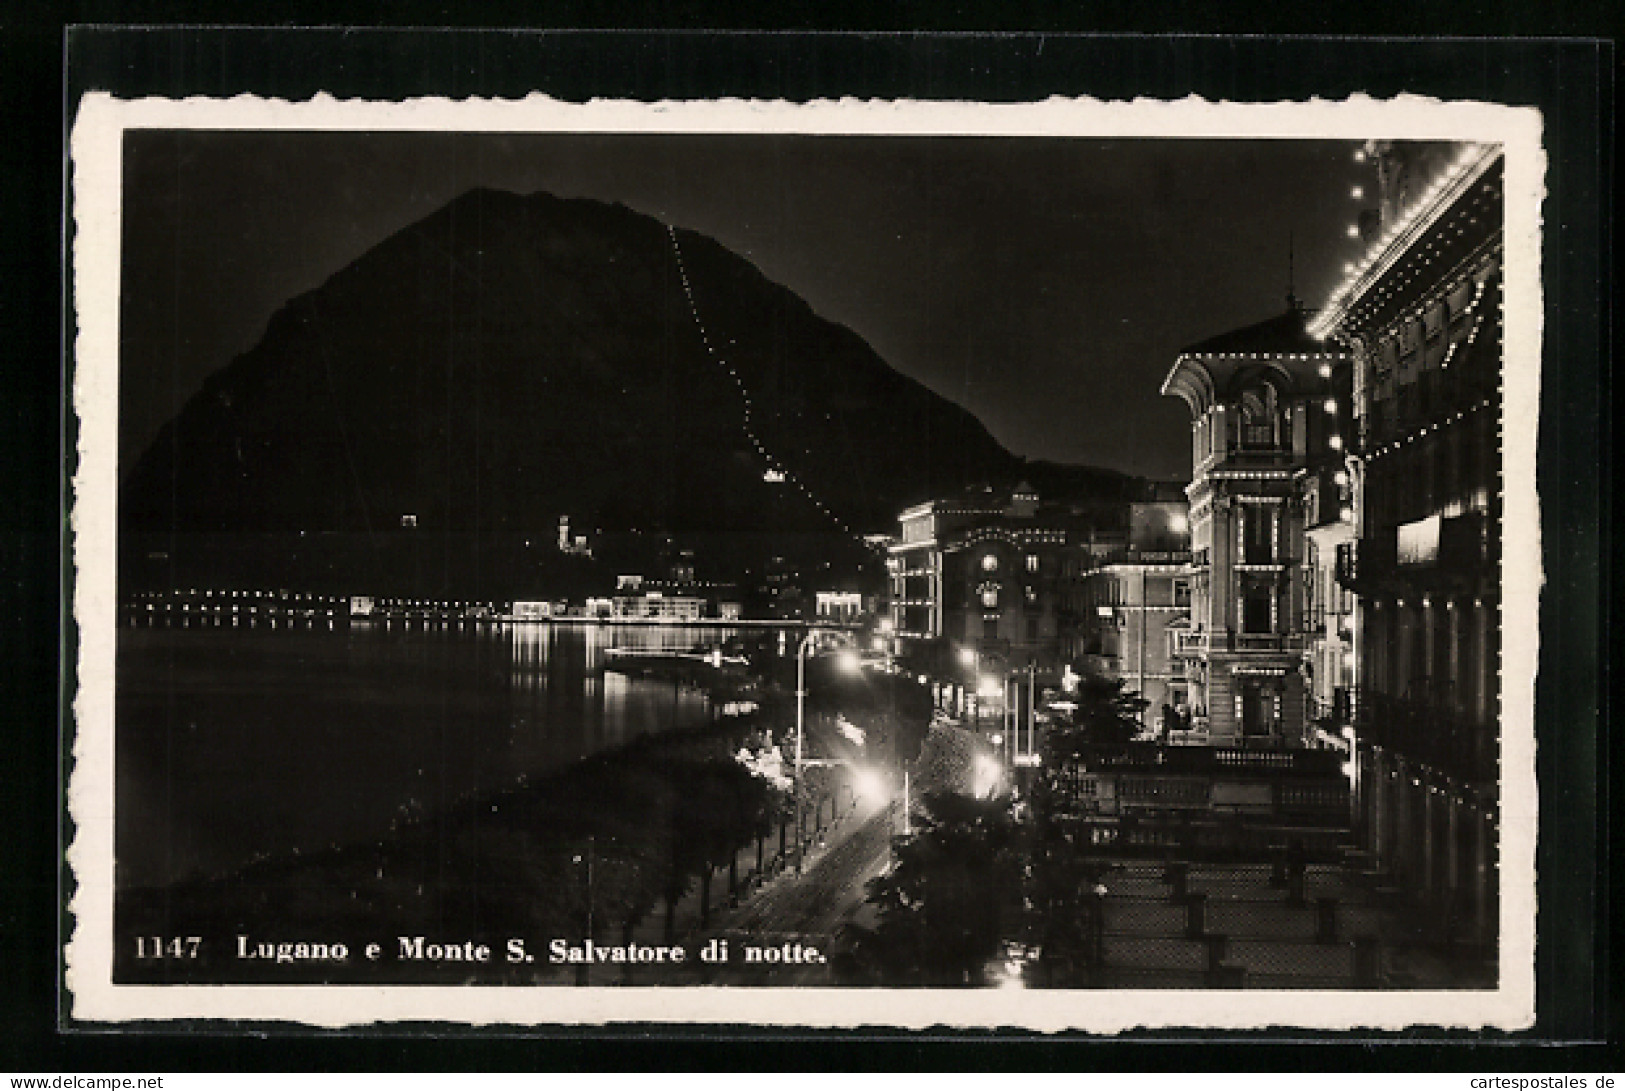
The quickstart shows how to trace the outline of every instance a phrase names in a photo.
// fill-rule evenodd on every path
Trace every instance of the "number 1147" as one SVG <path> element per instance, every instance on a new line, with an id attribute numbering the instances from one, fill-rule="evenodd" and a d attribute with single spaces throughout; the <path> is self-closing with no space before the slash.
<path id="1" fill-rule="evenodd" d="M 167 940 L 157 936 L 137 936 L 136 941 L 136 958 L 141 959 L 197 959 L 201 944 L 201 938 L 196 936 L 186 937 L 177 937 Z"/>

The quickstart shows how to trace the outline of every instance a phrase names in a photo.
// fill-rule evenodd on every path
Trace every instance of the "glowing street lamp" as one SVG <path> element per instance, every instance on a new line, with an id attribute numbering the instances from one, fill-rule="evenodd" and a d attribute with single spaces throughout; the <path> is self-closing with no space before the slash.
<path id="1" fill-rule="evenodd" d="M 802 639 L 797 649 L 796 726 L 794 761 L 796 835 L 796 869 L 798 874 L 802 873 L 803 859 L 803 757 L 804 735 L 804 704 L 806 693 L 805 675 L 806 653 L 812 645 L 816 631 L 810 629 Z"/>
<path id="2" fill-rule="evenodd" d="M 797 837 L 796 867 L 798 875 L 802 872 L 804 851 L 803 845 L 804 797 L 803 785 L 804 753 L 805 698 L 807 693 L 805 672 L 807 652 L 813 647 L 818 630 L 809 628 L 797 648 L 796 733 L 794 760 L 796 817 Z M 861 666 L 855 653 L 845 650 L 836 657 L 844 668 L 855 671 Z"/>
<path id="3" fill-rule="evenodd" d="M 988 754 L 977 754 L 972 764 L 973 794 L 978 799 L 988 799 L 992 797 L 998 785 L 1002 770 L 999 762 Z"/>
<path id="4" fill-rule="evenodd" d="M 885 777 L 879 772 L 870 768 L 853 766 L 852 784 L 855 795 L 861 798 L 880 799 L 889 794 L 889 787 Z"/>

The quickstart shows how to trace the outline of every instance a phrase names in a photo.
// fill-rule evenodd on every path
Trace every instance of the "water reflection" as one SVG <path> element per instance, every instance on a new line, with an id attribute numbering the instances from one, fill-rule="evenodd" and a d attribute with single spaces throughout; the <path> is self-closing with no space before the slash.
<path id="1" fill-rule="evenodd" d="M 142 623 L 119 632 L 116 755 L 118 881 L 121 886 L 168 882 L 194 870 L 219 871 L 259 854 L 359 840 L 382 833 L 403 813 L 434 810 L 476 793 L 515 783 L 649 733 L 707 721 L 711 709 L 703 691 L 657 678 L 629 677 L 611 668 L 610 649 L 682 652 L 730 639 L 732 629 L 356 620 L 335 626 L 329 618 L 208 616 Z"/>

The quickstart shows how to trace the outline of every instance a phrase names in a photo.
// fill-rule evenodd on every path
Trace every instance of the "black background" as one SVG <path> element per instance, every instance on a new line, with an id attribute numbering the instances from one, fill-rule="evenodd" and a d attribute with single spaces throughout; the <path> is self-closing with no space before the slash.
<path id="1" fill-rule="evenodd" d="M 1154 27 L 1129 5 L 1066 9 L 1018 4 L 721 6 L 554 3 L 389 6 L 390 16 L 420 25 L 711 28 L 710 33 L 396 35 L 377 30 L 301 34 L 297 42 L 273 30 L 76 31 L 71 74 L 63 76 L 64 22 L 150 24 L 225 20 L 329 26 L 376 22 L 384 4 L 190 4 L 126 2 L 12 5 L 0 11 L 0 276 L 0 467 L 0 922 L 0 1070 L 47 1073 L 245 1069 L 811 1068 L 1086 1069 L 1436 1069 L 1490 1073 L 1532 1069 L 1590 1075 L 1620 1068 L 1611 1044 L 1621 1013 L 1608 945 L 1606 638 L 1617 617 L 1610 570 L 1608 317 L 1615 59 L 1611 47 L 1587 41 L 1280 39 L 1266 35 L 1612 35 L 1610 4 L 1250 4 L 1219 13 L 1194 4 L 1165 4 Z M 1546 360 L 1539 473 L 1546 573 L 1537 715 L 1542 796 L 1538 1026 L 1533 1035 L 1439 1038 L 1422 1035 L 1292 1044 L 1286 1032 L 1267 1042 L 1174 1045 L 969 1035 L 850 1036 L 642 1028 L 616 1032 L 614 1044 L 575 1031 L 508 1038 L 431 1039 L 424 1030 L 281 1040 L 277 1027 L 161 1033 L 59 1030 L 60 798 L 66 768 L 58 753 L 57 712 L 71 690 L 72 634 L 65 631 L 64 506 L 74 438 L 62 403 L 63 343 L 73 334 L 62 304 L 64 142 L 75 97 L 92 88 L 128 96 L 253 93 L 283 96 L 519 95 L 535 88 L 561 98 L 904 96 L 1018 100 L 1065 94 L 1265 100 L 1406 92 L 1537 105 L 1546 113 L 1550 196 L 1545 209 Z M 750 25 L 800 31 L 836 26 L 869 33 L 847 36 L 737 33 Z M 1188 31 L 1180 37 L 1056 37 L 1065 31 Z"/>

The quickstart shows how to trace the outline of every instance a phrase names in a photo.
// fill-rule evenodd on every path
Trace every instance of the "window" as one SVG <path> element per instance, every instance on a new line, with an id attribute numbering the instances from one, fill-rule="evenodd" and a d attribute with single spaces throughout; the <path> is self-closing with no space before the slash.
<path id="1" fill-rule="evenodd" d="M 1279 438 L 1278 434 L 1277 407 L 1274 389 L 1266 384 L 1260 391 L 1249 391 L 1243 396 L 1241 406 L 1241 448 L 1266 449 L 1275 447 Z"/>
<path id="2" fill-rule="evenodd" d="M 1028 554 L 1025 559 L 1026 571 L 1030 573 L 1037 573 L 1040 568 L 1040 559 L 1038 555 L 1034 554 Z"/>
<path id="3" fill-rule="evenodd" d="M 997 608 L 999 604 L 999 593 L 997 587 L 984 587 L 981 591 L 980 596 L 983 608 Z"/>
<path id="4" fill-rule="evenodd" d="M 1250 634 L 1266 634 L 1272 632 L 1272 608 L 1273 598 L 1272 591 L 1268 584 L 1260 582 L 1248 586 L 1243 593 L 1242 608 L 1242 632 Z"/>
<path id="5" fill-rule="evenodd" d="M 1244 526 L 1244 564 L 1268 564 L 1273 562 L 1274 512 L 1272 508 L 1260 506 L 1248 506 L 1241 509 Z"/>
<path id="6" fill-rule="evenodd" d="M 989 573 L 997 571 L 999 564 L 997 555 L 993 553 L 988 553 L 983 556 L 980 563 L 983 571 Z"/>
<path id="7" fill-rule="evenodd" d="M 1026 586 L 1024 590 L 1025 601 L 1029 604 L 1036 604 L 1038 600 L 1038 596 L 1037 589 L 1032 586 Z"/>

